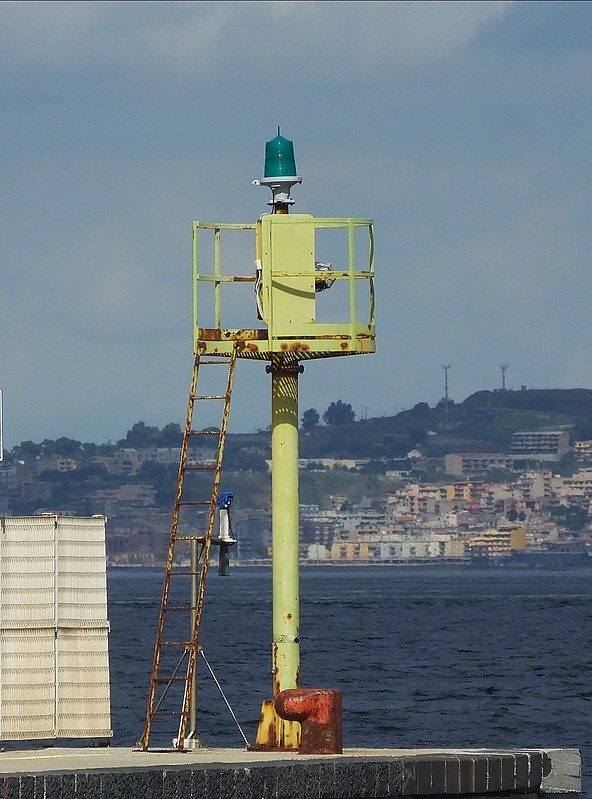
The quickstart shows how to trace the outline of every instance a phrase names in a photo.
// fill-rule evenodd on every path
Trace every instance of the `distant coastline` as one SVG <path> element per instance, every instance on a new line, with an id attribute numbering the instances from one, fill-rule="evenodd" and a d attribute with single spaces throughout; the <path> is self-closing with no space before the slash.
<path id="1" fill-rule="evenodd" d="M 466 557 L 424 558 L 389 560 L 301 560 L 300 568 L 338 567 L 397 568 L 417 569 L 422 568 L 463 568 L 479 570 L 488 569 L 530 569 L 563 571 L 575 568 L 592 568 L 592 556 L 586 552 L 547 553 L 543 552 L 519 552 L 508 556 L 498 557 Z M 141 569 L 164 573 L 165 562 L 149 564 L 127 564 L 108 563 L 108 569 Z M 231 562 L 231 568 L 272 568 L 272 559 L 254 559 L 249 561 Z"/>

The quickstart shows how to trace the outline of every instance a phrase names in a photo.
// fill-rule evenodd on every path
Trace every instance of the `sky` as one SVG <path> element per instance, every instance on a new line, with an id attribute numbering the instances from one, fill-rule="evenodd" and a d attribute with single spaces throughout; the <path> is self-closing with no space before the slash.
<path id="1" fill-rule="evenodd" d="M 293 188 L 294 211 L 332 217 L 369 217 L 376 224 L 377 354 L 309 362 L 300 380 L 300 409 L 324 409 L 338 399 L 351 404 L 358 418 L 390 415 L 419 402 L 437 403 L 444 395 L 444 365 L 448 364 L 449 394 L 457 403 L 477 390 L 499 388 L 505 363 L 507 388 L 592 388 L 592 315 L 590 311 L 592 260 L 592 3 L 586 2 L 169 2 L 0 2 L 0 387 L 4 393 L 4 446 L 62 436 L 100 443 L 119 440 L 136 421 L 158 426 L 184 421 L 192 366 L 191 221 L 252 223 L 267 210 L 268 191 L 250 184 L 262 175 L 265 144 L 278 130 L 293 141 L 301 185 Z M 239 362 L 229 423 L 234 433 L 265 429 L 270 423 L 269 379 L 263 363 Z M 250 251 L 238 273 L 253 269 Z"/>

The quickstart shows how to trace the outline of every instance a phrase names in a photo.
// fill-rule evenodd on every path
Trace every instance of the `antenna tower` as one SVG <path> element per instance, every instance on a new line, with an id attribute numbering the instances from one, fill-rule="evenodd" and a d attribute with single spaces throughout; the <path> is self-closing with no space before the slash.
<path id="1" fill-rule="evenodd" d="M 445 390 L 444 398 L 445 402 L 444 406 L 445 408 L 445 425 L 444 423 L 445 430 L 448 430 L 449 422 L 448 412 L 449 410 L 449 393 L 448 372 L 451 368 L 451 364 L 443 364 L 442 368 L 445 374 L 445 380 L 444 384 Z"/>

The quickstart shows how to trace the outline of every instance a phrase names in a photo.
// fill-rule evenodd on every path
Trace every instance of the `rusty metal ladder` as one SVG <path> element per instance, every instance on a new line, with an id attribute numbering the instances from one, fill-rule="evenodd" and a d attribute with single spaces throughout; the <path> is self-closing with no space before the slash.
<path id="1" fill-rule="evenodd" d="M 144 732 L 139 744 L 143 750 L 148 750 L 155 720 L 178 719 L 177 737 L 173 739 L 173 747 L 181 752 L 185 749 L 187 729 L 194 697 L 196 660 L 199 651 L 198 638 L 204 602 L 205 586 L 216 515 L 216 504 L 220 482 L 222 462 L 236 360 L 236 348 L 228 359 L 212 358 L 201 355 L 198 347 L 194 362 L 172 518 L 163 589 L 155 646 Z M 223 403 L 222 418 L 219 428 L 192 429 L 195 403 L 216 400 Z M 228 365 L 224 391 L 217 394 L 197 394 L 200 367 Z M 187 472 L 213 472 L 212 488 L 207 498 L 187 497 L 191 490 L 185 479 Z M 197 441 L 200 436 L 216 440 L 216 457 L 213 462 L 197 463 L 189 459 L 191 443 Z M 200 508 L 208 513 L 200 522 L 205 525 L 205 532 L 198 534 L 195 529 L 200 520 L 196 516 Z M 190 530 L 182 529 L 185 519 L 181 520 L 183 509 L 189 516 Z"/>

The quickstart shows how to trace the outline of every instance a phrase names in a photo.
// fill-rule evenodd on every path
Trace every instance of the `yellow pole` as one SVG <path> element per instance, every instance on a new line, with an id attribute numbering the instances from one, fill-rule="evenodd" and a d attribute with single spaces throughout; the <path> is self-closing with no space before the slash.
<path id="1" fill-rule="evenodd" d="M 273 697 L 283 690 L 299 687 L 300 654 L 299 637 L 299 529 L 298 502 L 298 376 L 303 367 L 280 356 L 278 360 L 267 367 L 272 376 L 272 562 L 273 570 L 273 646 L 272 659 L 273 681 Z M 276 747 L 281 748 L 298 748 L 299 724 L 276 718 Z"/>

